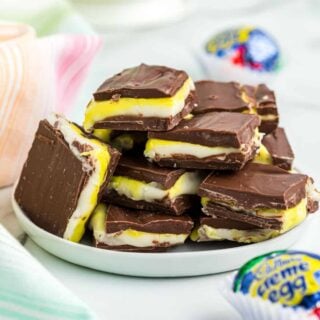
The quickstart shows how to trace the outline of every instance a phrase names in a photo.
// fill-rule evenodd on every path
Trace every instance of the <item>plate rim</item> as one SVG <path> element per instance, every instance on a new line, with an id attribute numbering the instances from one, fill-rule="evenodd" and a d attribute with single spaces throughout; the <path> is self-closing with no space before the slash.
<path id="1" fill-rule="evenodd" d="M 281 235 L 274 238 L 255 243 L 244 244 L 238 247 L 200 250 L 196 250 L 179 252 L 124 252 L 115 250 L 96 248 L 96 247 L 70 241 L 49 232 L 41 228 L 31 221 L 17 202 L 14 196 L 14 189 L 11 198 L 11 204 L 14 212 L 23 230 L 32 240 L 32 237 L 25 229 L 20 220 L 22 220 L 32 228 L 34 228 L 40 235 L 50 239 L 51 240 L 60 242 L 61 244 L 73 247 L 80 247 L 84 250 L 94 251 L 100 254 L 105 254 L 117 256 L 137 256 L 144 258 L 160 259 L 163 257 L 180 258 L 184 257 L 185 258 L 192 256 L 194 258 L 206 256 L 213 252 L 217 255 L 239 253 L 239 251 L 249 248 L 253 250 L 257 247 L 260 247 L 262 243 L 266 243 L 270 244 L 276 241 L 281 237 L 285 237 L 294 230 L 303 228 L 307 226 L 307 222 L 313 218 L 308 215 L 304 221 L 289 231 Z"/>

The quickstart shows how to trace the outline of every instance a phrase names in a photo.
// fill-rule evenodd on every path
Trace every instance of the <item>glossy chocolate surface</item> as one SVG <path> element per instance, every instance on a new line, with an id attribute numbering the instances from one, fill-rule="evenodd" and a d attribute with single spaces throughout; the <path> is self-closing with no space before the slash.
<path id="1" fill-rule="evenodd" d="M 196 92 L 198 99 L 198 105 L 193 111 L 194 114 L 207 112 L 214 111 L 221 111 L 242 112 L 246 110 L 250 110 L 248 103 L 244 101 L 241 97 L 242 93 L 240 84 L 236 82 L 222 82 L 207 80 L 203 80 L 201 81 L 195 82 Z"/>
<path id="2" fill-rule="evenodd" d="M 106 80 L 97 90 L 94 94 L 94 99 L 97 101 L 113 99 L 120 99 L 121 97 L 140 98 L 153 98 L 172 97 L 183 85 L 188 78 L 188 74 L 184 71 L 163 66 L 159 66 L 142 64 L 139 66 L 123 70 L 123 71 Z"/>

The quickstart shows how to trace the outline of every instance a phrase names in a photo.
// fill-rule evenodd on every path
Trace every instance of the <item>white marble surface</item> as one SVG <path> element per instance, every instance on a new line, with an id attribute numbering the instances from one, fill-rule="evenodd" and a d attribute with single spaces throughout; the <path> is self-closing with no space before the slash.
<path id="1" fill-rule="evenodd" d="M 320 181 L 319 161 L 320 133 L 320 104 L 318 96 L 320 91 L 319 77 L 320 73 L 320 1 L 313 1 L 269 1 L 269 5 L 262 5 L 248 11 L 241 17 L 233 11 L 217 12 L 210 10 L 201 10 L 195 15 L 182 22 L 158 29 L 147 30 L 134 33 L 128 32 L 110 32 L 106 34 L 106 44 L 92 70 L 77 102 L 78 109 L 71 117 L 80 120 L 83 109 L 92 92 L 103 79 L 124 67 L 143 62 L 161 63 L 179 67 L 188 70 L 195 79 L 204 78 L 204 71 L 195 55 L 208 35 L 225 27 L 246 23 L 258 25 L 270 31 L 280 40 L 284 53 L 284 70 L 273 86 L 277 92 L 281 117 L 281 124 L 285 126 L 296 154 L 298 167 Z M 239 319 L 232 307 L 222 298 L 217 287 L 218 283 L 225 275 L 218 275 L 177 279 L 153 279 L 131 278 L 98 272 L 73 265 L 51 256 L 35 245 L 31 240 L 26 240 L 26 248 L 54 275 L 97 312 L 101 319 L 197 319 L 201 320 L 218 319 Z M 10 189 L 1 189 L 0 194 L 0 219 L 15 235 L 19 235 L 20 231 L 12 216 L 9 198 Z M 296 243 L 295 248 L 316 252 L 320 254 L 318 231 L 320 227 L 319 217 L 301 239 Z"/>

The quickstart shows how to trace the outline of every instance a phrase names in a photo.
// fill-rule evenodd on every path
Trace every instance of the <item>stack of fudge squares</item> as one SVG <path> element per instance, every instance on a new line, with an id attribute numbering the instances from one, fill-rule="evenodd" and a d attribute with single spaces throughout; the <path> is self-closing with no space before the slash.
<path id="1" fill-rule="evenodd" d="M 248 86 L 233 82 L 225 83 L 206 80 L 194 83 L 186 72 L 167 67 L 142 65 L 127 69 L 106 80 L 95 92 L 85 111 L 83 128 L 67 120 L 62 116 L 54 114 L 45 120 L 41 121 L 15 192 L 15 199 L 31 220 L 40 227 L 56 235 L 78 243 L 86 231 L 92 237 L 95 245 L 101 248 L 126 251 L 162 251 L 169 247 L 182 244 L 188 239 L 195 242 L 228 240 L 243 243 L 258 242 L 275 237 L 292 229 L 318 208 L 319 195 L 310 177 L 294 171 L 292 167 L 294 156 L 284 130 L 278 127 L 279 117 L 274 93 L 266 85 Z"/>

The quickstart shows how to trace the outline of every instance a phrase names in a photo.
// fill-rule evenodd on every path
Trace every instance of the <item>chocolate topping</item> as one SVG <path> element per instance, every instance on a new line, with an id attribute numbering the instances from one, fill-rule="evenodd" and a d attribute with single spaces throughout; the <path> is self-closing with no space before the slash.
<path id="1" fill-rule="evenodd" d="M 141 156 L 136 157 L 128 156 L 123 156 L 119 162 L 115 172 L 115 176 L 125 176 L 148 183 L 153 182 L 159 183 L 165 189 L 171 188 L 182 174 L 186 171 L 182 169 L 177 169 L 161 168 L 151 163 Z"/>
<path id="2" fill-rule="evenodd" d="M 26 161 L 23 168 L 18 185 L 15 191 L 15 199 L 28 216 L 35 224 L 49 232 L 63 237 L 69 219 L 75 210 L 77 206 L 79 195 L 89 179 L 90 173 L 83 170 L 83 164 L 73 153 L 70 149 L 61 132 L 53 128 L 46 119 L 40 122 L 40 123 Z M 110 171 L 107 175 L 105 184 L 110 180 L 110 174 L 116 165 L 116 162 L 119 156 L 118 152 L 110 148 L 111 161 L 110 162 Z M 81 149 L 86 147 L 75 144 Z"/>
<path id="3" fill-rule="evenodd" d="M 285 132 L 283 128 L 278 128 L 270 133 L 264 136 L 262 143 L 266 148 L 269 152 L 273 160 L 273 164 L 277 166 L 286 170 L 292 170 L 292 163 L 294 159 L 294 155 L 288 140 Z"/>
<path id="4" fill-rule="evenodd" d="M 107 233 L 113 233 L 129 229 L 145 232 L 154 233 L 186 234 L 190 233 L 193 227 L 193 221 L 188 215 L 178 216 L 174 216 L 155 213 L 137 210 L 132 210 L 111 205 L 109 205 L 106 222 L 106 229 Z"/>
<path id="5" fill-rule="evenodd" d="M 207 112 L 212 111 L 223 111 L 242 112 L 249 109 L 249 105 L 242 100 L 241 95 L 242 94 L 240 84 L 235 82 L 221 82 L 206 80 L 195 82 L 196 91 L 198 98 L 198 105 L 193 111 L 194 114 Z"/>
<path id="6" fill-rule="evenodd" d="M 204 213 L 210 216 L 210 215 L 221 218 L 234 220 L 242 222 L 246 224 L 251 224 L 255 226 L 255 228 L 270 229 L 281 230 L 283 223 L 281 217 L 277 218 L 271 218 L 260 217 L 246 212 L 240 211 L 234 211 L 226 207 L 217 204 L 210 201 L 203 210 Z"/>
<path id="7" fill-rule="evenodd" d="M 259 125 L 259 116 L 246 114 L 225 112 L 209 112 L 211 113 L 199 114 L 188 120 L 184 119 L 172 130 L 165 132 L 149 132 L 148 137 L 153 138 L 186 142 L 214 147 L 217 146 L 233 147 L 238 148 L 243 144 L 248 143 L 253 137 L 255 128 Z"/>
<path id="8" fill-rule="evenodd" d="M 245 230 L 249 230 L 255 229 L 259 228 L 255 225 L 251 224 L 241 221 L 228 219 L 229 218 L 211 217 L 203 215 L 201 216 L 200 217 L 200 225 L 206 225 L 214 228 L 221 229 L 228 229 Z"/>
<path id="9" fill-rule="evenodd" d="M 286 209 L 297 205 L 302 199 L 306 197 L 306 185 L 308 177 L 302 174 L 293 174 L 274 166 L 249 163 L 240 171 L 233 173 L 212 173 L 201 183 L 198 195 L 208 197 L 213 201 L 217 203 L 224 203 L 228 205 L 247 209 L 264 208 Z"/>
<path id="10" fill-rule="evenodd" d="M 123 71 L 106 80 L 97 90 L 93 95 L 95 100 L 98 101 L 112 99 L 119 99 L 120 97 L 141 98 L 153 98 L 172 97 L 183 85 L 188 78 L 187 72 L 163 66 L 156 66 L 141 64 L 139 66 L 123 70 Z"/>

